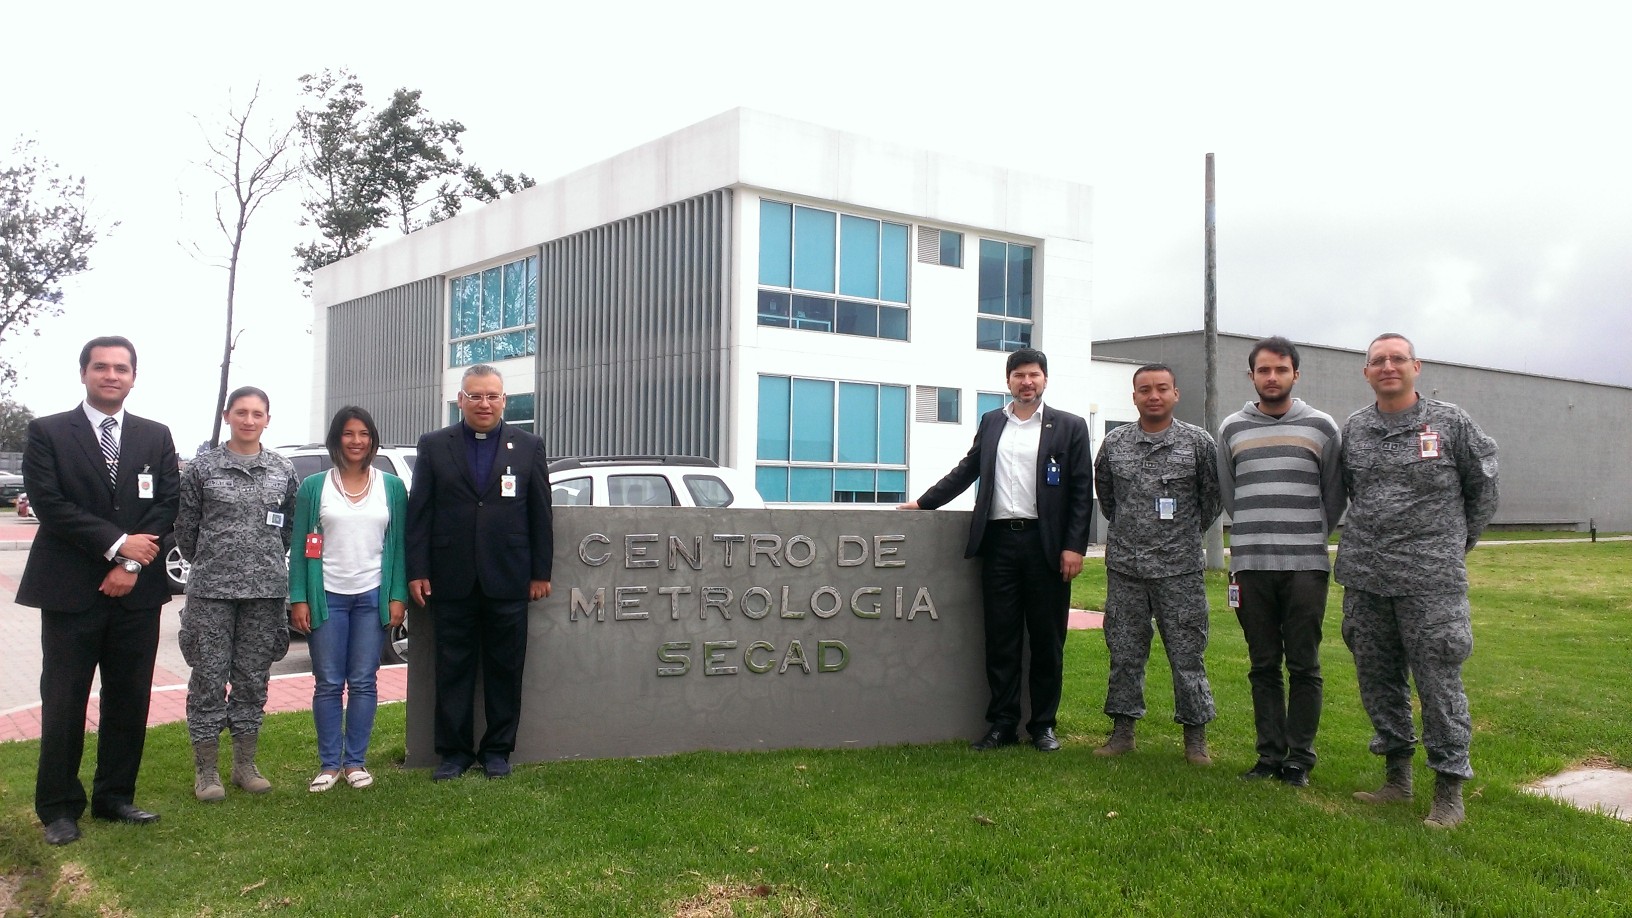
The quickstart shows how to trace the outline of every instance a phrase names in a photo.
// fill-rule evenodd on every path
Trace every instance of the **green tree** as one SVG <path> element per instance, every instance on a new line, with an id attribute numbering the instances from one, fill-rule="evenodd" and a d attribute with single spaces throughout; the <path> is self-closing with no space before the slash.
<path id="1" fill-rule="evenodd" d="M 303 150 L 302 166 L 307 193 L 302 225 L 316 227 L 320 237 L 295 249 L 299 275 L 309 287 L 312 271 L 368 248 L 375 230 L 392 228 L 407 234 L 458 213 L 466 201 L 489 202 L 536 184 L 525 173 L 487 172 L 464 161 L 460 138 L 466 127 L 456 120 L 437 120 L 423 107 L 421 90 L 397 89 L 382 108 L 372 111 L 365 102 L 361 82 L 342 68 L 300 78 L 307 103 L 297 116 L 297 129 Z"/>
<path id="2" fill-rule="evenodd" d="M 32 411 L 25 406 L 8 398 L 0 398 L 0 451 L 11 452 L 22 452 L 26 444 L 27 426 L 35 417 Z"/>
<path id="3" fill-rule="evenodd" d="M 65 280 L 89 269 L 89 252 L 99 237 L 86 204 L 84 178 L 58 175 L 56 164 L 37 155 L 32 140 L 20 140 L 14 145 L 6 162 L 0 165 L 0 343 L 27 329 L 38 319 L 61 315 L 64 296 L 62 286 Z M 0 360 L 0 385 L 15 381 L 15 368 Z"/>

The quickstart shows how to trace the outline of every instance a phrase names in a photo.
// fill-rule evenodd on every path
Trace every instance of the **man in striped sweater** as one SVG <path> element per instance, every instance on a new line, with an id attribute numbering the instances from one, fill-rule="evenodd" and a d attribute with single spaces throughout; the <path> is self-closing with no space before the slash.
<path id="1" fill-rule="evenodd" d="M 1316 759 L 1314 743 L 1321 712 L 1323 685 L 1319 657 L 1330 567 L 1326 540 L 1347 505 L 1339 461 L 1340 431 L 1332 417 L 1291 396 L 1299 374 L 1299 354 L 1293 343 L 1277 335 L 1257 342 L 1249 354 L 1249 375 L 1259 399 L 1224 420 L 1218 436 L 1218 470 L 1223 503 L 1232 520 L 1230 605 L 1234 606 L 1248 646 L 1258 760 L 1243 779 L 1276 778 L 1292 786 L 1305 786 Z M 1287 691 L 1283 691 L 1282 661 L 1287 673 Z"/>

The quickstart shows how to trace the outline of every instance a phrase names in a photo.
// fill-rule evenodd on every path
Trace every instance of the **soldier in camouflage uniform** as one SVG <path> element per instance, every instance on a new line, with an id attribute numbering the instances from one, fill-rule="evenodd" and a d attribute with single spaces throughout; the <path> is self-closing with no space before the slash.
<path id="1" fill-rule="evenodd" d="M 1378 402 L 1351 415 L 1344 426 L 1341 455 L 1349 508 L 1335 569 L 1335 579 L 1345 587 L 1342 634 L 1355 659 L 1361 697 L 1375 730 L 1369 749 L 1386 759 L 1386 782 L 1375 792 L 1357 792 L 1356 799 L 1373 804 L 1407 800 L 1413 795 L 1411 769 L 1416 739 L 1413 729 L 1410 681 L 1415 681 L 1423 713 L 1423 743 L 1436 778 L 1435 797 L 1426 825 L 1437 828 L 1453 827 L 1465 818 L 1460 785 L 1472 775 L 1468 753 L 1472 723 L 1460 671 L 1473 648 L 1465 557 L 1495 513 L 1498 497 L 1496 445 L 1458 406 L 1419 396 L 1414 385 L 1421 366 L 1408 339 L 1387 333 L 1371 342 L 1364 371 Z"/>
<path id="2" fill-rule="evenodd" d="M 1112 735 L 1095 753 L 1104 756 L 1125 754 L 1134 748 L 1134 723 L 1145 715 L 1144 676 L 1153 634 L 1152 619 L 1160 630 L 1172 672 L 1176 721 L 1184 726 L 1186 760 L 1198 765 L 1210 765 L 1204 726 L 1216 716 L 1203 660 L 1208 638 L 1208 606 L 1204 587 L 1202 536 L 1222 512 L 1214 440 L 1205 430 L 1171 417 L 1180 396 L 1170 367 L 1153 363 L 1134 372 L 1134 402 L 1140 413 L 1139 423 L 1120 426 L 1105 435 L 1095 466 L 1095 490 L 1108 523 L 1106 557 L 1108 589 L 1103 628 L 1110 658 L 1109 687 L 1104 711 L 1113 721 Z"/>
<path id="3" fill-rule="evenodd" d="M 195 754 L 195 797 L 209 803 L 226 797 L 218 772 L 219 735 L 230 730 L 233 748 L 233 783 L 253 794 L 272 790 L 254 764 L 271 664 L 287 652 L 287 553 L 298 481 L 290 460 L 260 445 L 260 435 L 269 420 L 269 401 L 262 390 L 246 387 L 233 391 L 223 416 L 232 429 L 230 442 L 196 456 L 182 475 L 180 508 L 174 528 L 178 547 L 191 564 L 179 643 L 192 670 L 187 700 L 188 727 Z"/>

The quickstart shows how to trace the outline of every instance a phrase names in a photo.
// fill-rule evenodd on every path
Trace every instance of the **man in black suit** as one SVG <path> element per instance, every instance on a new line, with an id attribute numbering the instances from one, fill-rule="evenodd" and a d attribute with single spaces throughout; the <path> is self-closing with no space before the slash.
<path id="1" fill-rule="evenodd" d="M 479 761 L 488 778 L 507 777 L 519 720 L 529 603 L 549 597 L 553 547 L 551 500 L 544 444 L 539 437 L 503 424 L 504 380 L 493 367 L 476 364 L 465 371 L 458 400 L 462 422 L 421 436 L 408 508 L 407 569 L 411 598 L 424 607 L 433 596 L 436 627 L 434 743 L 440 761 L 432 780 L 455 779 Z M 478 660 L 482 670 L 486 730 L 478 747 L 474 740 L 474 687 Z"/>
<path id="2" fill-rule="evenodd" d="M 983 751 L 1017 743 L 1023 636 L 1030 637 L 1030 717 L 1027 728 L 1033 746 L 1044 753 L 1059 750 L 1055 729 L 1061 689 L 1071 581 L 1080 573 L 1092 532 L 1092 466 L 1087 425 L 1082 417 L 1042 405 L 1047 381 L 1047 357 L 1040 351 L 1028 348 L 1010 353 L 1006 366 L 1007 386 L 1013 401 L 982 416 L 971 450 L 947 475 L 902 509 L 936 509 L 953 499 L 979 480 L 966 557 L 981 556 L 987 669 L 991 698 L 986 717 L 992 728 L 970 748 Z"/>
<path id="3" fill-rule="evenodd" d="M 87 798 L 79 777 L 87 706 L 94 673 L 102 671 L 97 765 L 89 804 L 94 818 L 144 825 L 159 818 L 134 806 L 135 785 L 143 751 L 162 606 L 171 595 L 159 556 L 160 539 L 171 529 L 180 501 L 177 457 L 168 427 L 124 412 L 123 404 L 136 379 L 135 347 L 124 337 L 99 337 L 85 344 L 78 359 L 86 395 L 82 406 L 29 423 L 22 471 L 39 526 L 18 591 L 17 603 L 42 609 L 42 731 L 35 804 L 48 844 L 61 845 L 76 841 Z"/>

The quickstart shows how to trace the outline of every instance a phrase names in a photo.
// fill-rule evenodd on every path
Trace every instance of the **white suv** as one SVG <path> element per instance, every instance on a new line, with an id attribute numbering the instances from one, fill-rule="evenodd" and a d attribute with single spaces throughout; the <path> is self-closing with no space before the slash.
<path id="1" fill-rule="evenodd" d="M 719 466 L 708 458 L 679 456 L 618 456 L 559 459 L 548 466 L 553 503 L 558 506 L 594 506 L 605 507 L 650 506 L 715 508 L 728 507 L 757 509 L 765 507 L 751 480 L 735 469 Z"/>

